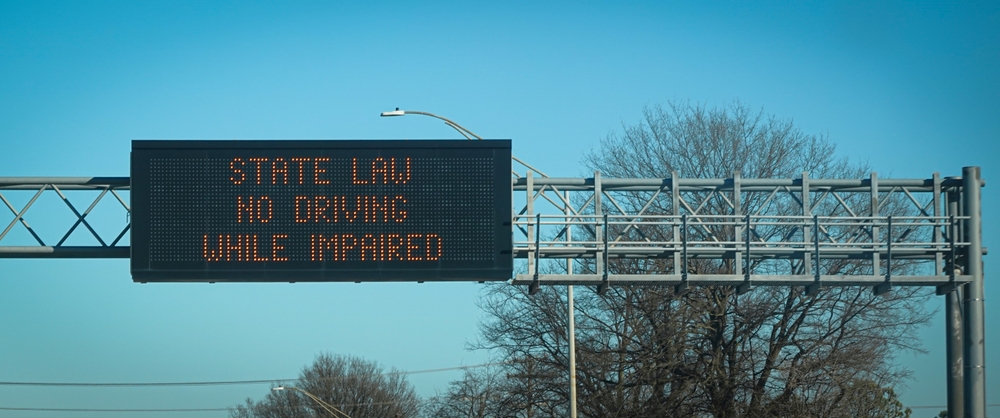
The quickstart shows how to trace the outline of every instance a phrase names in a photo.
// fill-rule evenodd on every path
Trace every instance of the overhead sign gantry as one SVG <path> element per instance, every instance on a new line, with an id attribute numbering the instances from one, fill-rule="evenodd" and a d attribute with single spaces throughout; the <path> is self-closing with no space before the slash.
<path id="1" fill-rule="evenodd" d="M 768 179 L 688 179 L 677 177 L 645 179 L 550 178 L 517 159 L 528 171 L 510 178 L 510 141 L 135 141 L 131 178 L 0 177 L 0 200 L 14 216 L 0 233 L 0 258 L 131 258 L 134 281 L 475 281 L 511 279 L 513 259 L 526 259 L 525 270 L 510 282 L 536 289 L 543 284 L 590 284 L 601 290 L 617 285 L 650 284 L 674 286 L 679 292 L 696 285 L 731 285 L 741 292 L 756 286 L 804 286 L 809 294 L 830 286 L 870 286 L 879 294 L 897 286 L 933 286 L 945 297 L 949 411 L 985 417 L 984 285 L 981 192 L 984 185 L 979 167 L 964 167 L 961 177 L 918 179 L 823 179 L 800 178 Z M 56 193 L 77 219 L 59 239 L 46 239 L 26 221 L 26 213 L 47 190 Z M 95 206 L 113 196 L 132 218 L 108 236 L 87 220 Z M 614 259 L 652 259 L 663 266 L 643 274 L 622 274 Z M 704 274 L 690 267 L 698 259 L 730 262 L 731 274 Z M 66 239 L 81 229 L 89 231 L 99 245 L 69 246 Z M 12 245 L 8 234 L 20 224 L 38 245 Z M 99 193 L 86 209 L 73 205 L 66 192 Z M 17 206 L 3 194 L 13 190 L 34 191 L 34 196 Z M 524 207 L 512 213 L 512 192 L 524 193 Z M 835 265 L 846 260 L 861 268 L 845 275 Z M 130 191 L 131 207 L 118 192 Z M 122 245 L 130 232 L 131 246 Z"/>

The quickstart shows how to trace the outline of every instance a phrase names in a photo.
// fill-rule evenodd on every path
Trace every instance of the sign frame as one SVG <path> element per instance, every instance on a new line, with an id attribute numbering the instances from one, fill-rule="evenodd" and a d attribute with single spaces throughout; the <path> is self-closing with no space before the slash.
<path id="1" fill-rule="evenodd" d="M 510 174 L 511 140 L 458 141 L 454 140 L 133 140 L 131 159 L 131 271 L 134 282 L 344 282 L 509 281 L 513 271 Z M 320 222 L 305 215 L 309 202 L 299 199 L 320 194 L 340 195 L 343 204 L 361 211 L 363 194 L 351 195 L 352 187 L 369 180 L 373 185 L 358 186 L 387 208 L 391 198 L 403 208 L 391 215 L 374 211 L 372 224 L 363 224 L 358 218 L 330 228 L 355 228 L 356 234 L 342 234 L 346 250 L 349 235 L 355 245 L 381 241 L 380 253 L 373 249 L 368 260 L 346 258 L 335 262 L 330 256 L 301 260 L 304 244 L 315 253 L 316 239 L 332 239 L 318 233 L 305 238 L 299 230 L 312 224 L 290 223 L 293 204 L 295 222 Z M 286 159 L 293 154 L 309 159 L 319 174 L 304 171 L 312 166 L 299 164 L 298 185 L 293 171 L 291 188 L 302 196 L 267 203 L 266 210 L 257 209 L 258 222 L 274 221 L 269 225 L 258 223 L 253 231 L 262 231 L 279 224 L 289 228 L 284 239 L 249 234 L 251 225 L 221 227 L 217 219 L 227 210 L 242 221 L 252 219 L 253 212 L 239 212 L 227 186 L 245 188 L 248 202 L 255 194 L 260 199 L 280 187 L 283 173 L 270 173 L 271 183 L 259 162 L 260 158 Z M 396 174 L 372 170 L 371 179 L 358 179 L 358 165 L 365 166 L 370 159 L 373 169 L 397 163 L 408 171 L 394 183 L 388 179 Z M 197 242 L 205 256 L 200 261 L 163 259 L 165 254 L 191 253 L 190 242 Z M 327 172 L 320 164 L 337 164 L 341 169 L 349 157 L 355 167 L 350 181 L 333 174 L 335 166 Z M 220 177 L 219 165 L 222 159 L 243 166 L 244 183 L 235 183 L 240 172 L 231 165 L 230 178 Z M 493 196 L 490 203 L 483 199 L 459 200 L 464 186 L 472 196 Z M 203 236 L 176 238 L 173 230 L 204 232 Z M 456 233 L 466 225 L 473 231 L 491 231 L 467 236 Z M 448 258 L 455 251 L 478 251 L 477 255 Z M 285 256 L 286 245 L 293 245 L 300 258 Z M 408 233 L 417 224 L 427 226 L 421 233 Z M 208 217 L 181 216 L 199 211 Z M 411 255 L 415 261 L 398 259 L 401 254 Z M 224 254 L 229 258 L 214 259 L 209 254 Z M 233 241 L 245 245 L 232 252 Z M 388 258 L 384 254 L 386 240 L 390 246 Z M 392 245 L 398 258 L 392 259 Z M 258 159 L 256 167 L 248 158 Z M 463 164 L 459 169 L 447 164 Z M 199 180 L 203 172 L 209 180 Z M 382 188 L 389 192 L 378 197 Z M 179 240 L 190 244 L 174 245 Z M 309 185 L 309 178 L 319 183 Z"/>

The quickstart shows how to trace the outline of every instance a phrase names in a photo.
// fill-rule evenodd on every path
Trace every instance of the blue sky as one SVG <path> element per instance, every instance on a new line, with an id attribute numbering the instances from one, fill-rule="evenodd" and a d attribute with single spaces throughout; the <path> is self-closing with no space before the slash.
<path id="1" fill-rule="evenodd" d="M 639 120 L 643 107 L 678 100 L 723 106 L 735 99 L 795 122 L 804 132 L 828 135 L 843 155 L 870 163 L 881 177 L 929 178 L 933 172 L 960 176 L 962 166 L 980 165 L 989 185 L 983 190 L 985 246 L 1000 248 L 995 181 L 1000 170 L 1000 4 L 986 2 L 776 3 L 704 2 L 693 4 L 586 2 L 373 2 L 365 5 L 346 2 L 0 2 L 0 176 L 127 176 L 131 139 L 278 139 L 459 138 L 451 129 L 431 117 L 379 118 L 377 113 L 397 107 L 443 114 L 482 136 L 513 139 L 513 154 L 556 176 L 586 175 L 579 159 L 603 137 Z M 464 349 L 476 336 L 478 284 L 132 284 L 125 260 L 0 260 L 0 381 L 95 382 L 232 380 L 294 377 L 319 352 L 355 354 L 408 371 L 482 363 L 489 355 Z M 182 388 L 66 388 L 0 387 L 0 407 L 125 408 L 218 408 L 265 395 L 268 385 Z M 915 372 L 902 397 L 907 405 L 945 405 L 943 319 L 940 314 L 920 335 L 929 355 L 900 354 L 899 363 Z M 75 219 L 51 194 L 27 218 L 38 230 L 58 235 Z M 993 301 L 1000 300 L 1000 288 L 986 280 L 988 371 L 1000 365 L 1000 326 Z M 413 375 L 420 394 L 429 396 L 460 375 L 454 372 Z M 107 200 L 93 215 L 109 225 L 122 224 L 121 213 Z M 989 403 L 999 403 L 1000 374 L 988 372 Z M 90 246 L 92 240 L 81 230 L 68 241 Z M 4 416 L 39 416 L 37 412 L 5 412 Z M 19 227 L 9 239 L 31 239 Z M 915 416 L 935 416 L 937 409 L 920 409 Z M 19 207 L 31 196 L 10 195 Z M 225 416 L 224 411 L 184 416 Z M 0 226 L 13 218 L 4 208 Z"/>

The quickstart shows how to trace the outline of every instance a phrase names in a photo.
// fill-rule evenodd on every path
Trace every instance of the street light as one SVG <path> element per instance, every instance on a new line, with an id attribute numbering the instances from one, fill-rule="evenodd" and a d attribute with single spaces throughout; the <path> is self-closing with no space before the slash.
<path id="1" fill-rule="evenodd" d="M 569 343 L 570 395 L 570 418 L 577 418 L 576 368 L 575 353 L 575 328 L 573 286 L 571 285 L 566 288 L 568 293 Z M 459 132 L 468 139 L 472 139 L 469 135 L 482 141 L 482 138 L 469 130 L 446 118 L 428 112 L 401 110 L 397 107 L 394 111 L 381 112 L 380 117 L 387 117 L 404 116 L 408 114 L 415 114 L 429 116 L 442 120 L 447 124 Z M 531 170 L 540 174 L 544 177 L 548 176 L 528 165 L 522 161 L 512 156 L 514 160 L 519 162 L 527 167 Z M 567 266 L 568 273 L 572 275 L 573 269 L 572 260 L 567 259 Z M 569 208 L 567 204 L 564 210 L 569 217 Z M 569 202 L 569 195 L 567 190 L 565 202 Z M 572 233 L 567 229 L 567 241 Z"/>
<path id="2" fill-rule="evenodd" d="M 446 118 L 428 112 L 404 110 L 397 108 L 393 111 L 383 112 L 379 116 L 384 117 L 404 116 L 410 114 L 415 114 L 433 117 L 441 120 L 470 140 L 474 137 L 479 140 L 483 139 L 471 131 Z"/>
<path id="3" fill-rule="evenodd" d="M 287 386 L 289 387 L 280 386 L 270 389 L 273 391 L 291 390 L 301 392 L 319 405 L 334 417 L 339 418 L 341 415 L 345 418 L 351 418 L 347 414 L 333 406 L 323 401 L 316 396 L 304 390 L 295 387 Z"/>

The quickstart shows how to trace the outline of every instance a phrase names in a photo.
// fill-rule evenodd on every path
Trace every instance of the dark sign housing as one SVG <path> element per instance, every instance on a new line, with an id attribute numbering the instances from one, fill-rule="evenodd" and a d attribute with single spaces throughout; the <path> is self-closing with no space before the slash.
<path id="1" fill-rule="evenodd" d="M 132 225 L 131 238 L 131 272 L 136 282 L 409 281 L 508 280 L 512 273 L 510 140 L 462 141 L 361 141 L 161 141 L 135 140 L 132 145 L 131 172 Z"/>

